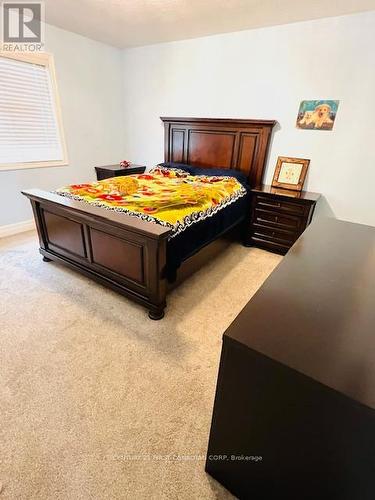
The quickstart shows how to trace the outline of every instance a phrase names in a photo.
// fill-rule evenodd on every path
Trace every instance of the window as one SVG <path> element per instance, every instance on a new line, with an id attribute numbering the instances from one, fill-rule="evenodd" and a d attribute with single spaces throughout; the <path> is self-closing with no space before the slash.
<path id="1" fill-rule="evenodd" d="M 0 53 L 0 170 L 6 170 L 67 165 L 67 156 L 53 62 L 52 56 L 44 53 L 38 54 L 9 54 Z"/>

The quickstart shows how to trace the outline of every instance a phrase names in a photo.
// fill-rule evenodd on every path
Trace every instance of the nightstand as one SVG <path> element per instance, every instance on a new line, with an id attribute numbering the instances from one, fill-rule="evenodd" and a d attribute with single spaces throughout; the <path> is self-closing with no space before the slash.
<path id="1" fill-rule="evenodd" d="M 285 254 L 303 232 L 310 223 L 312 219 L 316 204 L 321 194 L 304 191 L 298 192 L 273 187 L 266 185 L 262 185 L 251 190 L 252 194 L 250 224 L 247 232 L 246 243 L 249 246 L 257 246 L 278 253 Z"/>
<path id="2" fill-rule="evenodd" d="M 141 165 L 131 164 L 131 166 L 126 168 L 122 167 L 119 165 L 112 165 L 97 167 L 95 167 L 97 178 L 97 180 L 101 180 L 113 177 L 130 175 L 135 174 L 141 174 L 145 172 L 146 167 Z"/>

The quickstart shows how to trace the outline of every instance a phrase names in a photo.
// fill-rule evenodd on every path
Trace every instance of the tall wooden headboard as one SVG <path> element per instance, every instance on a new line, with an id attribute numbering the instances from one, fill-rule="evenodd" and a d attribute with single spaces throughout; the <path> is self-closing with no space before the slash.
<path id="1" fill-rule="evenodd" d="M 217 167 L 240 170 L 248 176 L 250 186 L 254 187 L 261 184 L 272 130 L 277 121 L 270 120 L 225 119 L 207 118 L 189 118 L 161 117 L 165 128 L 164 162 L 177 162 L 213 168 Z"/>

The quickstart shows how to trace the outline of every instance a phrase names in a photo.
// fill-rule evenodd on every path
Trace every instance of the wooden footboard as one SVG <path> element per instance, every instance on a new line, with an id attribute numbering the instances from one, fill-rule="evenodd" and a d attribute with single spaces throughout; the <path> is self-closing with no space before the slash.
<path id="1" fill-rule="evenodd" d="M 54 260 L 62 263 L 136 301 L 149 308 L 149 318 L 159 319 L 163 317 L 166 303 L 166 282 L 165 275 L 167 238 L 171 230 L 160 225 L 144 221 L 140 219 L 89 205 L 51 193 L 35 189 L 22 192 L 31 201 L 40 243 L 40 251 L 45 261 Z"/>

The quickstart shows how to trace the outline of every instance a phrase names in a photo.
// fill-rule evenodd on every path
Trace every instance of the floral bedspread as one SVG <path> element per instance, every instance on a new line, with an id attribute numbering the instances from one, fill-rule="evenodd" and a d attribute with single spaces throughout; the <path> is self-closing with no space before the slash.
<path id="1" fill-rule="evenodd" d="M 245 188 L 233 177 L 193 176 L 181 170 L 156 167 L 147 174 L 116 177 L 91 183 L 70 185 L 56 190 L 55 193 L 96 206 L 133 216 L 172 228 L 170 239 L 183 231 L 192 224 L 210 217 L 246 194 Z"/>

